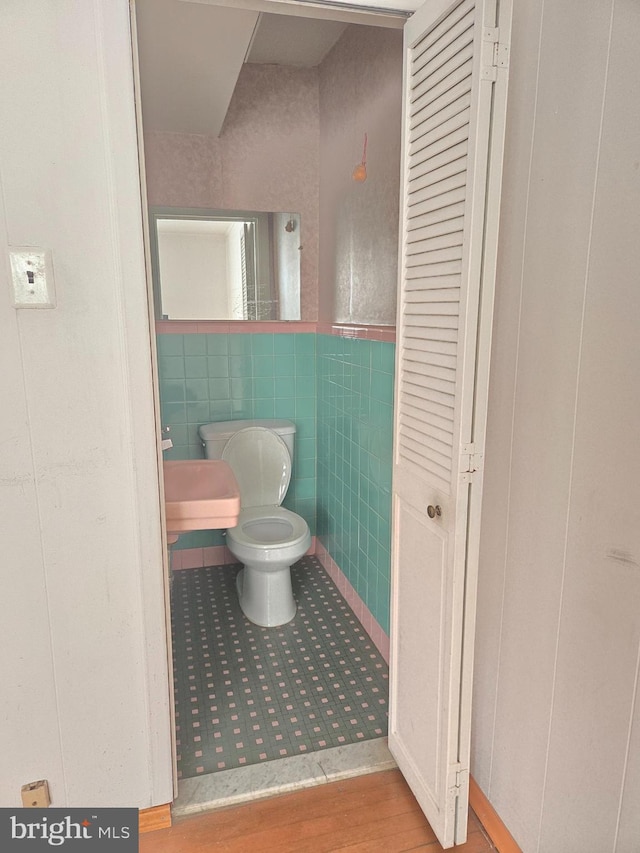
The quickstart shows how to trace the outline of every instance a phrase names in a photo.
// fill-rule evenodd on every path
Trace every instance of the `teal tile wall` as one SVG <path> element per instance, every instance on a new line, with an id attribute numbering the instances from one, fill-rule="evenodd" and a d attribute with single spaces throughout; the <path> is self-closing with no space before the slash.
<path id="1" fill-rule="evenodd" d="M 157 336 L 159 382 L 162 425 L 169 428 L 174 447 L 163 453 L 166 459 L 202 458 L 203 450 L 197 428 L 204 423 L 244 418 L 286 418 L 295 422 L 297 428 L 292 482 L 284 502 L 285 506 L 303 516 L 315 534 L 316 480 L 316 334 L 161 334 Z M 181 536 L 175 547 L 180 549 L 224 544 L 219 531 L 197 531 Z"/>
<path id="2" fill-rule="evenodd" d="M 319 335 L 317 339 L 318 422 L 317 427 L 318 453 L 317 533 L 322 542 L 385 632 L 389 632 L 390 584 L 390 535 L 393 403 L 395 344 L 374 341 Z"/>
<path id="3" fill-rule="evenodd" d="M 314 334 L 160 334 L 158 340 L 162 424 L 170 427 L 174 447 L 165 453 L 165 458 L 200 458 L 204 453 L 196 430 L 201 423 L 240 418 L 289 418 L 297 423 L 295 474 L 284 504 L 304 517 L 384 630 L 389 632 L 391 471 L 392 459 L 394 344 Z M 181 536 L 176 548 L 204 547 L 225 542 L 218 531 L 199 531 Z"/>

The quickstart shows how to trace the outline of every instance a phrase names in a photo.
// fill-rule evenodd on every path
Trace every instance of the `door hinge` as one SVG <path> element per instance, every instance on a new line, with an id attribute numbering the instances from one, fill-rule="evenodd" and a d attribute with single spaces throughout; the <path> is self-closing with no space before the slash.
<path id="1" fill-rule="evenodd" d="M 460 481 L 463 483 L 469 483 L 473 482 L 474 474 L 483 469 L 484 459 L 484 454 L 476 451 L 475 443 L 461 444 L 460 465 L 459 469 L 460 475 Z"/>
<path id="2" fill-rule="evenodd" d="M 494 82 L 497 80 L 497 72 L 499 68 L 506 68 L 509 66 L 510 52 L 510 47 L 508 43 L 500 42 L 500 32 L 499 27 L 487 27 L 483 29 L 483 57 L 481 75 L 482 79 Z"/>
<path id="3" fill-rule="evenodd" d="M 448 787 L 450 796 L 457 797 L 462 789 L 468 786 L 469 776 L 469 768 L 463 768 L 461 764 L 459 763 L 451 765 L 449 772 L 449 783 Z"/>

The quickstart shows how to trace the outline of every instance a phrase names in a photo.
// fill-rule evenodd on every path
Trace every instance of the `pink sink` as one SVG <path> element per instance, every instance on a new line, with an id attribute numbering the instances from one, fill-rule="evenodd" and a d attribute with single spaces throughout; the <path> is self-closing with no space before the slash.
<path id="1" fill-rule="evenodd" d="M 194 530 L 234 527 L 237 523 L 240 510 L 240 493 L 235 477 L 229 465 L 221 460 L 173 460 L 163 462 L 164 472 L 165 504 L 167 531 L 171 534 Z"/>

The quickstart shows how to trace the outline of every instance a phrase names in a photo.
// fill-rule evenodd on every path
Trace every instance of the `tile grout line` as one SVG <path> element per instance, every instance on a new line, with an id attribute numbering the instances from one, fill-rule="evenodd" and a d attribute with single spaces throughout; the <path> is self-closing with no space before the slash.
<path id="1" fill-rule="evenodd" d="M 240 611 L 233 586 L 235 572 L 232 566 L 197 569 L 174 582 L 174 646 L 176 661 L 176 703 L 181 779 L 224 770 L 386 736 L 387 723 L 388 671 L 385 663 L 344 598 L 315 557 L 306 557 L 292 570 L 299 607 L 297 617 L 288 625 L 265 630 L 248 622 Z"/>

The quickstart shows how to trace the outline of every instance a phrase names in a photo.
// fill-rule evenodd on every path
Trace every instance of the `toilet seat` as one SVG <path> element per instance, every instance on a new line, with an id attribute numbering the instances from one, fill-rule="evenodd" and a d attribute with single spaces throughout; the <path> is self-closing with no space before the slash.
<path id="1" fill-rule="evenodd" d="M 263 507 L 251 507 L 241 510 L 239 515 L 238 524 L 227 531 L 227 535 L 235 542 L 240 545 L 262 551 L 290 546 L 294 547 L 303 542 L 309 534 L 309 529 L 305 520 L 300 516 L 283 507 L 277 506 Z"/>

